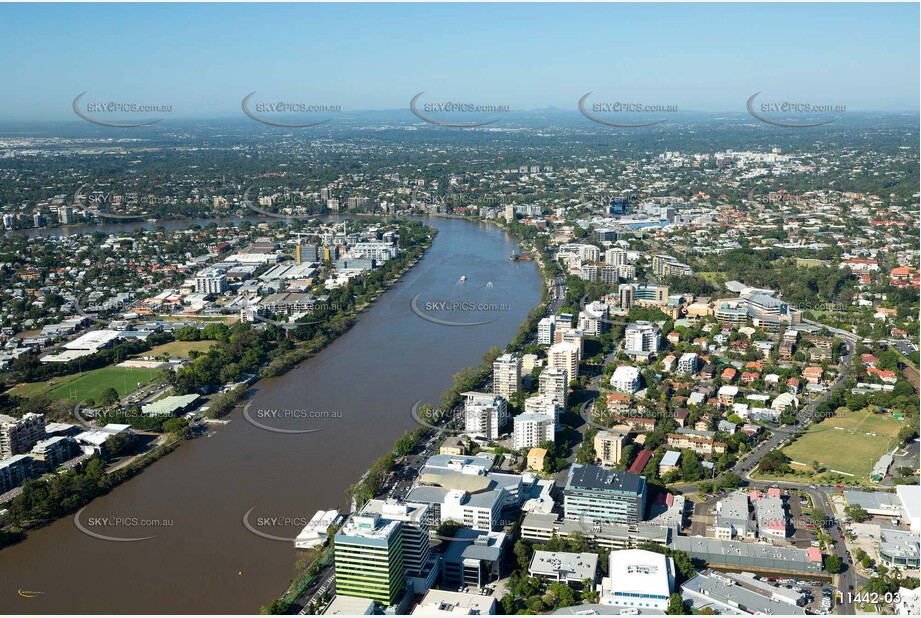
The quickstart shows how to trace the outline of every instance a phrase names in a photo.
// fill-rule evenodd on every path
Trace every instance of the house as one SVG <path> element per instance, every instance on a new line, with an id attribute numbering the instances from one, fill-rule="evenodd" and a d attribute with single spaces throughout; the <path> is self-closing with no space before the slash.
<path id="1" fill-rule="evenodd" d="M 689 410 L 686 408 L 678 408 L 673 411 L 673 416 L 680 427 L 685 427 L 689 413 Z"/>
<path id="2" fill-rule="evenodd" d="M 824 372 L 822 368 L 818 366 L 811 366 L 803 369 L 803 376 L 807 383 L 812 384 L 819 384 L 822 380 Z"/>
<path id="3" fill-rule="evenodd" d="M 795 378 L 789 378 L 786 383 L 788 390 L 794 394 L 797 394 L 800 390 L 800 381 Z"/>
<path id="4" fill-rule="evenodd" d="M 735 433 L 737 429 L 737 425 L 727 420 L 721 420 L 718 422 L 717 429 L 718 431 L 727 433 L 731 435 Z"/>
<path id="5" fill-rule="evenodd" d="M 680 334 L 676 331 L 672 331 L 667 335 L 667 339 L 670 343 L 674 344 L 677 344 L 680 340 Z"/>
<path id="6" fill-rule="evenodd" d="M 674 451 L 670 450 L 665 453 L 660 461 L 659 468 L 659 475 L 660 477 L 674 470 L 679 469 L 680 465 L 681 451 Z"/>
<path id="7" fill-rule="evenodd" d="M 714 378 L 716 367 L 710 363 L 706 363 L 703 367 L 700 372 L 700 378 L 706 380 L 710 380 Z"/>
<path id="8" fill-rule="evenodd" d="M 879 379 L 886 383 L 890 384 L 894 384 L 897 380 L 897 374 L 890 370 L 880 370 L 874 367 L 867 368 L 868 373 L 876 375 Z"/>
<path id="9" fill-rule="evenodd" d="M 622 393 L 609 393 L 606 397 L 608 411 L 612 413 L 618 413 L 628 410 L 632 400 L 630 396 Z"/>

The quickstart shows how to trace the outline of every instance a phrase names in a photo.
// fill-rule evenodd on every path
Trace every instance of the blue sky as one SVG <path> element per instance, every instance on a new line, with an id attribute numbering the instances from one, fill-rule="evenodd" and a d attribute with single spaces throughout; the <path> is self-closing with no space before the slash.
<path id="1" fill-rule="evenodd" d="M 743 111 L 748 96 L 762 90 L 766 99 L 846 105 L 849 111 L 919 111 L 919 4 L 317 4 L 30 4 L 1 4 L 0 13 L 0 74 L 5 92 L 0 102 L 0 119 L 73 120 L 70 104 L 76 95 L 87 90 L 87 99 L 173 105 L 173 117 L 228 116 L 239 112 L 242 97 L 255 90 L 259 100 L 341 105 L 345 109 L 404 109 L 413 95 L 426 90 L 426 99 L 510 105 L 512 109 L 571 108 L 589 90 L 597 101 L 625 101 L 678 106 L 680 110 Z"/>

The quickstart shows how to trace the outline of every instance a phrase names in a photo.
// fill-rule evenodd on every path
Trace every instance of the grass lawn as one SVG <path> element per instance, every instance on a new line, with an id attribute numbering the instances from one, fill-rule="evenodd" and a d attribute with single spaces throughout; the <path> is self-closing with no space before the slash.
<path id="1" fill-rule="evenodd" d="M 796 266 L 799 267 L 807 267 L 805 268 L 827 265 L 827 262 L 822 260 L 817 259 L 801 258 L 796 258 Z"/>
<path id="2" fill-rule="evenodd" d="M 185 358 L 189 358 L 189 352 L 193 350 L 203 352 L 208 350 L 215 342 L 212 340 L 204 340 L 202 341 L 175 341 L 157 346 L 153 347 L 151 351 L 135 355 L 135 357 L 146 356 L 164 356 Z"/>
<path id="3" fill-rule="evenodd" d="M 722 290 L 723 286 L 722 281 L 725 277 L 718 272 L 714 271 L 702 271 L 694 273 L 694 274 L 703 278 L 710 283 L 716 287 Z"/>
<path id="4" fill-rule="evenodd" d="M 98 399 L 103 391 L 110 387 L 114 388 L 121 397 L 138 388 L 138 384 L 144 385 L 156 378 L 160 371 L 156 369 L 122 368 L 112 366 L 89 371 L 82 374 L 57 378 L 47 382 L 25 384 L 12 389 L 11 393 L 20 396 L 33 397 L 47 393 L 51 397 L 57 399 L 72 399 L 76 401 L 87 399 Z"/>
<path id="5" fill-rule="evenodd" d="M 853 474 L 860 477 L 868 477 L 877 459 L 896 445 L 898 432 L 902 425 L 900 421 L 884 415 L 878 415 L 865 411 L 847 412 L 847 416 L 829 418 L 814 426 L 793 444 L 782 451 L 794 461 L 809 465 L 816 459 L 830 470 L 836 470 Z"/>

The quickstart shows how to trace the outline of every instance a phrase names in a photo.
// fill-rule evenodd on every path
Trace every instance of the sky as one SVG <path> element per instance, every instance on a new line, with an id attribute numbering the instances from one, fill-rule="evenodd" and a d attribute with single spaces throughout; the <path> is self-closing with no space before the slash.
<path id="1" fill-rule="evenodd" d="M 425 90 L 425 100 L 507 105 L 515 111 L 555 107 L 575 110 L 578 99 L 591 90 L 593 101 L 625 101 L 656 105 L 675 105 L 682 111 L 744 111 L 747 98 L 760 90 L 765 100 L 845 105 L 848 111 L 919 111 L 919 4 L 208 4 L 0 4 L 0 79 L 5 94 L 0 100 L 0 120 L 73 120 L 72 100 L 84 91 L 88 100 L 172 106 L 172 117 L 219 117 L 239 114 L 242 97 L 255 90 L 255 100 L 340 105 L 344 110 L 405 109 L 414 95 Z"/>

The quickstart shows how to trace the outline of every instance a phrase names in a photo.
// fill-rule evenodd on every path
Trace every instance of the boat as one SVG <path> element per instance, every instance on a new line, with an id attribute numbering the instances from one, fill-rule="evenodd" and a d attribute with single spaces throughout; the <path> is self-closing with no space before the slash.
<path id="1" fill-rule="evenodd" d="M 467 277 L 465 276 L 461 276 L 459 280 L 462 282 L 466 281 Z"/>

